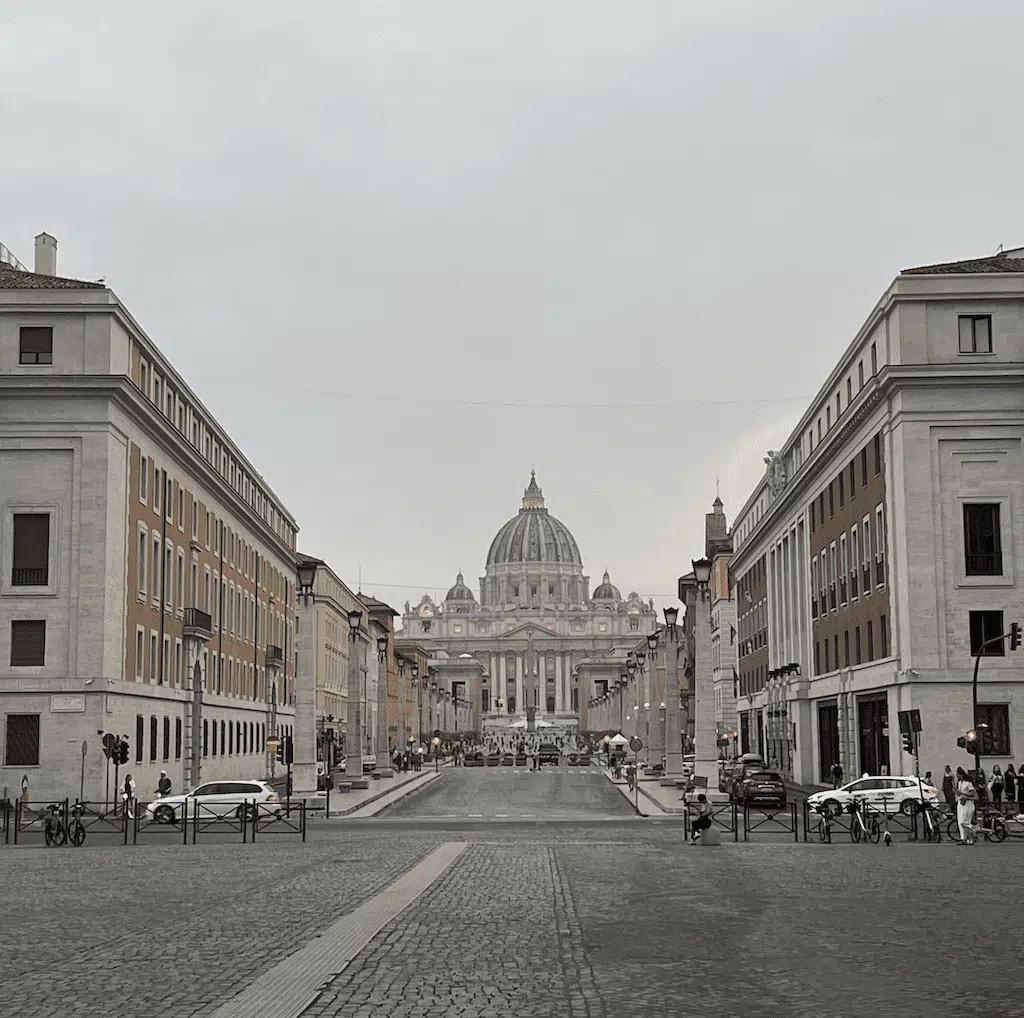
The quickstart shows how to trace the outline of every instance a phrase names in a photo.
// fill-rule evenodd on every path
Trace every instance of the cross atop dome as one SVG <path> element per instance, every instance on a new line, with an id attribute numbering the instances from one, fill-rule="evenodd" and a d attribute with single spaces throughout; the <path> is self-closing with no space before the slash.
<path id="1" fill-rule="evenodd" d="M 542 490 L 537 484 L 535 476 L 535 470 L 531 470 L 531 476 L 530 483 L 524 491 L 524 496 L 522 502 L 522 509 L 543 509 L 545 506 Z"/>

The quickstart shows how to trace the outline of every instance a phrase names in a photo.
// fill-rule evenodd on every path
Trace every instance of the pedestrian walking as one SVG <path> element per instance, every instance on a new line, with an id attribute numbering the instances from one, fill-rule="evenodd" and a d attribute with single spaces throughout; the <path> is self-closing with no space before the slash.
<path id="1" fill-rule="evenodd" d="M 946 765 L 944 771 L 942 782 L 942 791 L 943 797 L 952 813 L 956 815 L 956 800 L 954 776 L 951 770 L 950 765 Z"/>
<path id="2" fill-rule="evenodd" d="M 157 788 L 157 795 L 162 798 L 171 795 L 172 783 L 165 770 L 161 770 Z"/>
<path id="3" fill-rule="evenodd" d="M 832 764 L 829 771 L 833 789 L 837 789 L 842 785 L 843 775 L 843 770 L 840 763 L 837 761 Z"/>
<path id="4" fill-rule="evenodd" d="M 125 810 L 127 815 L 130 819 L 134 818 L 134 806 L 136 791 L 136 782 L 129 772 L 125 777 L 123 788 L 122 798 L 125 804 Z"/>
<path id="5" fill-rule="evenodd" d="M 974 826 L 975 804 L 978 798 L 978 793 L 975 784 L 962 768 L 958 768 L 956 773 L 957 787 L 957 802 L 956 811 L 961 843 L 970 845 L 976 842 L 976 834 Z"/>
<path id="6" fill-rule="evenodd" d="M 997 764 L 992 767 L 992 774 L 988 786 L 993 806 L 1001 811 L 1004 788 L 1004 781 L 1000 766 Z"/>

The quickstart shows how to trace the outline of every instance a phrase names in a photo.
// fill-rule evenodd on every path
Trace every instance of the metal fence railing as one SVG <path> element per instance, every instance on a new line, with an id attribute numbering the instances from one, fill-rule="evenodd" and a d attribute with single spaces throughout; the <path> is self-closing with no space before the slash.
<path id="1" fill-rule="evenodd" d="M 774 808 L 753 808 L 745 804 L 743 810 L 743 840 L 748 842 L 753 834 L 790 835 L 795 843 L 800 840 L 800 829 L 798 809 L 796 802 L 788 802 L 785 806 Z"/>

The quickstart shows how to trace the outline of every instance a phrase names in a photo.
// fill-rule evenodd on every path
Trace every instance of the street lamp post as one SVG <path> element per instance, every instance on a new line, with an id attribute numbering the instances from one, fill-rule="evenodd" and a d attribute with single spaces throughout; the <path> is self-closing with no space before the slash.
<path id="1" fill-rule="evenodd" d="M 296 675 L 292 778 L 296 795 L 300 798 L 316 795 L 317 789 L 317 660 L 315 640 L 316 625 L 311 617 L 306 620 L 300 629 L 296 639 L 299 665 Z M 316 611 L 316 599 L 314 590 L 318 561 L 304 560 L 297 566 L 297 593 L 302 599 L 303 607 L 308 609 L 312 601 L 314 615 Z"/>
<path id="2" fill-rule="evenodd" d="M 664 608 L 666 643 L 666 687 L 665 700 L 666 704 L 665 747 L 665 774 L 660 782 L 666 785 L 674 785 L 675 781 L 683 777 L 683 766 L 680 725 L 679 647 L 677 628 L 678 610 L 675 606 Z"/>
<path id="3" fill-rule="evenodd" d="M 392 777 L 394 773 L 392 769 L 388 733 L 388 714 L 387 710 L 388 698 L 388 636 L 385 634 L 377 638 L 378 665 L 377 678 L 377 714 L 375 730 L 376 753 L 375 766 L 376 772 L 383 778 Z"/>
<path id="4" fill-rule="evenodd" d="M 711 652 L 710 583 L 712 564 L 706 557 L 692 562 L 697 591 L 696 615 L 694 625 L 694 778 L 706 778 L 708 789 L 716 788 L 718 779 L 718 759 Z"/>
<path id="5" fill-rule="evenodd" d="M 417 735 L 418 745 L 422 747 L 423 739 L 422 710 L 422 685 L 419 681 L 419 670 L 418 665 L 413 664 L 411 668 L 412 682 L 413 689 L 416 690 L 417 724 Z"/>
<path id="6" fill-rule="evenodd" d="M 348 611 L 349 635 L 347 689 L 348 699 L 346 729 L 346 778 L 354 782 L 363 780 L 362 756 L 363 752 L 362 735 L 360 672 L 358 654 L 361 642 L 361 631 L 362 612 L 357 610 Z"/>

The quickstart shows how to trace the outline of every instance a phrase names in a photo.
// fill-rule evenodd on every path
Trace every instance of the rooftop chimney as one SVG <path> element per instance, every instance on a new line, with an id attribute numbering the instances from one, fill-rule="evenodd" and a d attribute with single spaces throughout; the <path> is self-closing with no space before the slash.
<path id="1" fill-rule="evenodd" d="M 56 276 L 56 262 L 57 242 L 55 238 L 44 232 L 35 237 L 35 273 L 48 276 Z"/>

